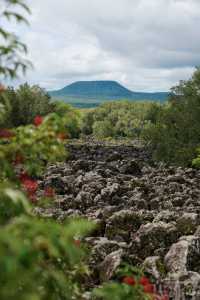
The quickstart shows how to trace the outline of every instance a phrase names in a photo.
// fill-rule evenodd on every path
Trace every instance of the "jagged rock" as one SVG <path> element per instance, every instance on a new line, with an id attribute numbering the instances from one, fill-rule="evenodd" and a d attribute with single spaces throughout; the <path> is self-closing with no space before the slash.
<path id="1" fill-rule="evenodd" d="M 92 252 L 91 250 L 90 264 L 96 267 L 103 262 L 106 257 L 111 253 L 119 250 L 122 249 L 126 250 L 128 247 L 126 243 L 121 242 L 111 241 L 106 238 L 101 238 L 95 238 L 91 239 L 91 238 L 85 240 L 88 242 L 88 243 L 93 245 Z"/>
<path id="2" fill-rule="evenodd" d="M 90 194 L 92 193 L 81 191 L 80 191 L 76 198 L 75 197 L 74 202 L 77 208 L 79 208 L 80 207 L 85 209 L 89 207 L 93 204 L 93 195 Z"/>
<path id="3" fill-rule="evenodd" d="M 171 222 L 175 222 L 180 215 L 180 213 L 175 211 L 167 210 L 162 210 L 162 211 L 158 213 L 155 217 L 153 221 L 155 223 L 157 223 L 161 221 L 167 223 Z"/>
<path id="4" fill-rule="evenodd" d="M 112 252 L 123 250 L 123 258 L 135 265 L 144 263 L 148 265 L 149 271 L 156 278 L 160 275 L 160 279 L 172 277 L 179 280 L 180 274 L 184 274 L 184 282 L 191 282 L 192 290 L 198 289 L 194 283 L 198 281 L 200 270 L 199 242 L 200 236 L 200 169 L 170 167 L 165 164 L 152 161 L 150 153 L 145 148 L 134 141 L 128 145 L 92 140 L 83 142 L 74 141 L 66 146 L 70 154 L 66 162 L 50 165 L 39 183 L 38 196 L 42 196 L 46 187 L 50 186 L 55 189 L 56 197 L 49 202 L 48 207 L 35 209 L 35 213 L 47 218 L 56 218 L 60 222 L 64 221 L 69 217 L 85 217 L 97 224 L 97 228 L 91 234 L 89 245 L 92 249 L 90 265 L 99 274 L 97 268 Z M 192 234 L 192 236 L 183 237 L 179 240 L 179 237 Z M 159 256 L 160 260 L 154 257 Z"/>
<path id="5" fill-rule="evenodd" d="M 128 162 L 121 167 L 120 168 L 120 172 L 124 174 L 139 175 L 141 175 L 141 169 L 138 164 L 135 160 L 132 160 Z"/>
<path id="6" fill-rule="evenodd" d="M 177 243 L 173 244 L 168 252 L 165 257 L 165 264 L 168 271 L 168 272 L 173 273 L 184 274 L 188 271 L 195 271 L 200 272 L 200 237 L 196 236 L 182 236 Z"/>
<path id="7" fill-rule="evenodd" d="M 122 257 L 123 251 L 121 248 L 120 250 L 113 252 L 106 256 L 106 257 L 102 263 L 100 264 L 99 268 L 100 280 L 101 282 L 105 282 L 109 280 L 113 275 L 117 268 L 118 268 L 122 261 Z"/>
<path id="8" fill-rule="evenodd" d="M 118 183 L 114 183 L 110 185 L 107 185 L 107 187 L 101 190 L 101 197 L 103 200 L 107 200 L 111 198 L 113 196 L 120 191 L 120 187 Z"/>
<path id="9" fill-rule="evenodd" d="M 195 231 L 195 230 L 200 223 L 200 219 L 198 214 L 196 213 L 184 213 L 179 219 L 178 217 L 177 223 L 177 227 L 180 232 L 185 235 L 193 234 Z"/>
<path id="10" fill-rule="evenodd" d="M 125 241 L 126 241 L 130 238 L 130 234 L 137 231 L 137 230 L 143 222 L 144 221 L 142 215 L 137 212 L 128 210 L 121 210 L 121 211 L 114 213 L 107 221 L 106 229 L 105 234 L 109 239 L 119 240 L 119 238 L 120 238 Z"/>
<path id="11" fill-rule="evenodd" d="M 168 290 L 168 292 L 170 299 L 183 300 L 191 300 L 189 299 L 199 300 L 200 298 L 200 276 L 197 272 L 193 272 L 189 271 L 181 275 L 182 274 L 176 275 L 178 274 L 172 274 L 164 280 L 164 288 Z"/>
<path id="12" fill-rule="evenodd" d="M 165 248 L 169 247 L 172 243 L 176 241 L 178 237 L 178 233 L 176 228 L 174 224 L 161 222 L 157 222 L 159 223 L 148 223 L 144 225 L 141 225 L 141 226 L 137 232 L 133 235 L 132 249 L 134 253 L 138 253 L 140 257 L 144 258 L 152 255 L 155 250 L 161 248 Z"/>
<path id="13" fill-rule="evenodd" d="M 150 256 L 152 257 L 147 257 L 144 261 L 142 266 L 143 266 L 144 271 L 150 275 L 156 280 L 160 280 L 161 278 L 165 277 L 166 273 L 165 267 L 163 263 L 161 262 L 161 258 L 158 256 Z"/>

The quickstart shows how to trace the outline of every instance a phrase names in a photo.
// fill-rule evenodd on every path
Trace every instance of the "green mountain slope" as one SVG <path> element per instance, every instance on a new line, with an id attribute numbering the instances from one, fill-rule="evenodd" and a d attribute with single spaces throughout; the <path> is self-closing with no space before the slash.
<path id="1" fill-rule="evenodd" d="M 59 90 L 53 91 L 49 91 L 49 93 L 52 98 L 64 100 L 65 102 L 70 103 L 75 106 L 82 107 L 94 107 L 98 105 L 103 102 L 111 100 L 120 100 L 124 99 L 133 101 L 137 100 L 158 101 L 162 102 L 166 100 L 169 94 L 170 93 L 162 92 L 152 93 L 134 92 L 124 87 L 116 81 L 78 81 L 67 86 Z"/>

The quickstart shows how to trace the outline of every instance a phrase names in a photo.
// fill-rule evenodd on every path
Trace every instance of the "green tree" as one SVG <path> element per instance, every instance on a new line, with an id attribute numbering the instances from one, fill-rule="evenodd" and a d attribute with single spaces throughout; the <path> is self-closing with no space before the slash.
<path id="1" fill-rule="evenodd" d="M 30 86 L 27 84 L 21 85 L 15 92 L 13 89 L 9 89 L 7 93 L 9 100 L 11 108 L 9 118 L 11 126 L 16 127 L 22 125 L 26 125 L 32 123 L 35 116 L 40 115 L 44 116 L 53 111 L 53 104 L 51 103 L 49 95 L 43 89 L 38 86 Z"/>
<path id="2" fill-rule="evenodd" d="M 69 104 L 60 101 L 56 101 L 52 103 L 53 107 L 54 107 L 53 110 L 58 116 L 65 118 L 66 121 L 65 126 L 66 130 L 70 137 L 71 138 L 78 138 L 80 133 L 80 118 L 81 120 L 80 112 Z"/>
<path id="3" fill-rule="evenodd" d="M 153 148 L 153 151 L 155 158 L 171 163 L 185 165 L 191 165 L 191 161 L 196 157 L 196 150 L 200 144 L 200 70 L 198 67 L 190 79 L 186 81 L 181 81 L 176 87 L 172 88 L 172 93 L 168 104 L 163 106 L 160 110 L 156 118 L 149 128 L 143 133 L 146 140 L 150 141 Z"/>
<path id="4" fill-rule="evenodd" d="M 7 22 L 15 21 L 17 23 L 29 23 L 24 15 L 25 13 L 30 15 L 30 11 L 24 0 L 1 0 L 0 13 L 1 24 L 0 27 L 0 42 L 1 40 L 0 49 L 0 126 L 5 125 L 10 111 L 10 104 L 5 94 L 5 88 L 1 83 L 3 79 L 7 78 L 11 78 L 17 77 L 20 72 L 25 72 L 28 66 L 32 66 L 30 62 L 24 59 L 24 56 L 27 52 L 27 48 L 25 44 L 21 42 L 18 36 L 14 33 L 7 29 Z"/>

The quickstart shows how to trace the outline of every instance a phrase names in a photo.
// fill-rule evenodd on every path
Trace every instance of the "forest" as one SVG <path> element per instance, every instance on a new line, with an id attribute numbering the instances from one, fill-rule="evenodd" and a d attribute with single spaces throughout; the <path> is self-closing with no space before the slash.
<path id="1" fill-rule="evenodd" d="M 200 71 L 197 67 L 190 79 L 184 81 L 180 79 L 179 84 L 171 88 L 170 96 L 166 102 L 162 103 L 151 101 L 108 101 L 96 107 L 85 109 L 78 109 L 60 100 L 52 99 L 46 90 L 38 85 L 22 84 L 18 87 L 6 86 L 5 79 L 13 80 L 30 66 L 30 62 L 23 59 L 27 48 L 17 36 L 1 25 L 0 35 L 3 42 L 0 49 L 0 146 L 0 300 L 7 300 L 111 300 L 142 300 L 199 299 L 190 297 L 198 295 L 200 283 L 199 251 L 200 233 L 199 209 L 200 193 Z M 14 19 L 18 23 L 26 23 L 24 12 L 29 13 L 29 9 L 23 0 L 6 0 L 2 16 L 10 22 Z"/>

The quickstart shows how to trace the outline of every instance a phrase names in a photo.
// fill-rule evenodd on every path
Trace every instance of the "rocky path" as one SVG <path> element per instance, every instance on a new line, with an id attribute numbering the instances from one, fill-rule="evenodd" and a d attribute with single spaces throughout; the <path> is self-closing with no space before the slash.
<path id="1" fill-rule="evenodd" d="M 142 147 L 131 145 L 109 145 L 93 143 L 77 143 L 68 145 L 70 157 L 66 163 L 54 165 L 49 167 L 40 185 L 42 190 L 45 186 L 51 186 L 55 188 L 57 195 L 54 208 L 41 210 L 42 215 L 52 216 L 61 221 L 70 216 L 76 216 L 87 217 L 97 223 L 97 229 L 87 241 L 92 245 L 91 265 L 95 273 L 95 283 L 102 282 L 111 278 L 116 267 L 123 260 L 135 265 L 142 265 L 149 274 L 160 282 L 169 282 L 173 299 L 200 299 L 200 171 L 188 168 L 188 169 L 154 165 L 149 154 Z M 176 287 L 173 291 L 172 281 Z M 191 298 L 194 292 L 196 298 Z"/>

